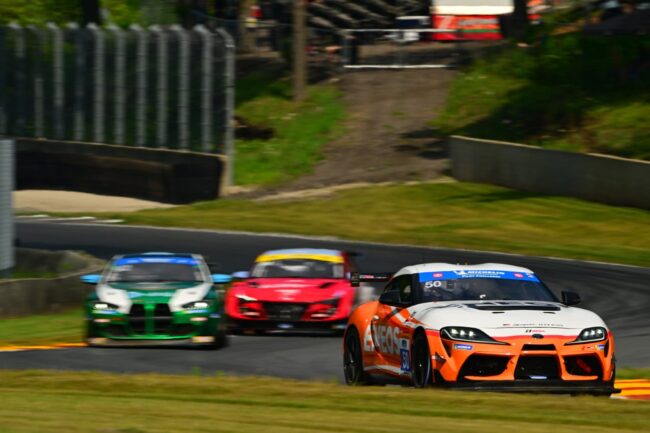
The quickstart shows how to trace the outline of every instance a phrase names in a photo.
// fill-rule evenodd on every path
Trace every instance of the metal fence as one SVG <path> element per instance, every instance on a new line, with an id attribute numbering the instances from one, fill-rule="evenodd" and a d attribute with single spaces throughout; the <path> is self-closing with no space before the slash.
<path id="1" fill-rule="evenodd" d="M 463 33 L 456 30 L 446 29 L 410 29 L 388 28 L 386 29 L 347 29 L 343 30 L 342 44 L 343 48 L 343 67 L 348 70 L 359 69 L 431 69 L 455 67 L 462 62 L 466 54 L 463 44 Z M 431 39 L 435 33 L 454 33 L 459 39 L 454 43 L 442 44 Z"/>
<path id="2" fill-rule="evenodd" d="M 234 80 L 234 42 L 227 32 L 199 25 L 190 30 L 177 26 L 151 26 L 146 29 L 133 25 L 127 30 L 114 26 L 102 28 L 92 25 L 85 27 L 69 24 L 62 28 L 50 23 L 46 28 L 12 25 L 0 27 L 0 136 L 34 137 L 210 152 L 231 153 L 233 136 Z"/>
<path id="3" fill-rule="evenodd" d="M 0 276 L 9 272 L 10 269 L 14 267 L 14 220 L 12 202 L 12 195 L 14 183 L 14 142 L 10 140 L 0 140 Z"/>

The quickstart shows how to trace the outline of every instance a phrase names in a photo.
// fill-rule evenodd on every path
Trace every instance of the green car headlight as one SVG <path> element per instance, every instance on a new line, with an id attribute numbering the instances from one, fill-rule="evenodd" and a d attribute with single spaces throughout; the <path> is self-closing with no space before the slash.
<path id="1" fill-rule="evenodd" d="M 110 303 L 104 302 L 95 302 L 92 307 L 93 310 L 102 311 L 106 311 L 117 310 L 119 307 L 116 305 Z"/>
<path id="2" fill-rule="evenodd" d="M 209 308 L 210 306 L 210 302 L 206 301 L 195 301 L 197 302 L 193 302 L 185 304 L 182 307 L 187 310 L 204 310 Z"/>

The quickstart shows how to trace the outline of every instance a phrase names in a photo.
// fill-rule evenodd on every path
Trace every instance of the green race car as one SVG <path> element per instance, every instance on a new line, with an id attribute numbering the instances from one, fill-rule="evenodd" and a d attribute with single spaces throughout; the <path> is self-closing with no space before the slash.
<path id="1" fill-rule="evenodd" d="M 211 275 L 205 260 L 197 254 L 144 253 L 116 256 L 109 262 L 102 275 L 86 275 L 81 278 L 83 282 L 96 285 L 95 291 L 88 296 L 85 306 L 86 330 L 86 342 L 90 346 L 160 345 L 188 344 L 219 348 L 227 345 L 224 309 L 224 294 L 223 285 L 231 281 L 231 276 L 218 274 Z"/>

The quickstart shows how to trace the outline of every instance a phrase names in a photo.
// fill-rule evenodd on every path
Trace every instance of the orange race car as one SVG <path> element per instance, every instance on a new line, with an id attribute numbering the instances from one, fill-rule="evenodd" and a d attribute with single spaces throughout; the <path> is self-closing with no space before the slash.
<path id="1" fill-rule="evenodd" d="M 613 386 L 615 374 L 614 341 L 611 333 L 601 318 L 592 312 L 572 306 L 581 301 L 577 293 L 563 292 L 561 302 L 531 270 L 503 264 L 461 265 L 435 263 L 404 267 L 390 279 L 379 300 L 360 305 L 351 315 L 344 337 L 344 373 L 347 384 L 396 381 L 411 382 L 416 388 L 432 385 L 487 390 L 534 391 L 607 395 L 618 392 Z M 372 275 L 359 275 L 358 281 L 377 281 Z"/>

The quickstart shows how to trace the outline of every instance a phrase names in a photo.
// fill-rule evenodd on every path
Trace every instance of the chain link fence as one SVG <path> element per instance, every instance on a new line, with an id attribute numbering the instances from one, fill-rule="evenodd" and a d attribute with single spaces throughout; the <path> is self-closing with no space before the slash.
<path id="1" fill-rule="evenodd" d="M 0 27 L 0 135 L 81 141 L 231 154 L 233 143 L 234 77 L 235 45 L 226 30 L 199 25 L 189 30 L 176 25 L 141 27 L 134 24 L 126 30 L 113 25 L 103 28 L 92 25 L 83 28 L 71 23 L 64 27 L 48 24 L 46 28 L 12 25 Z"/>

